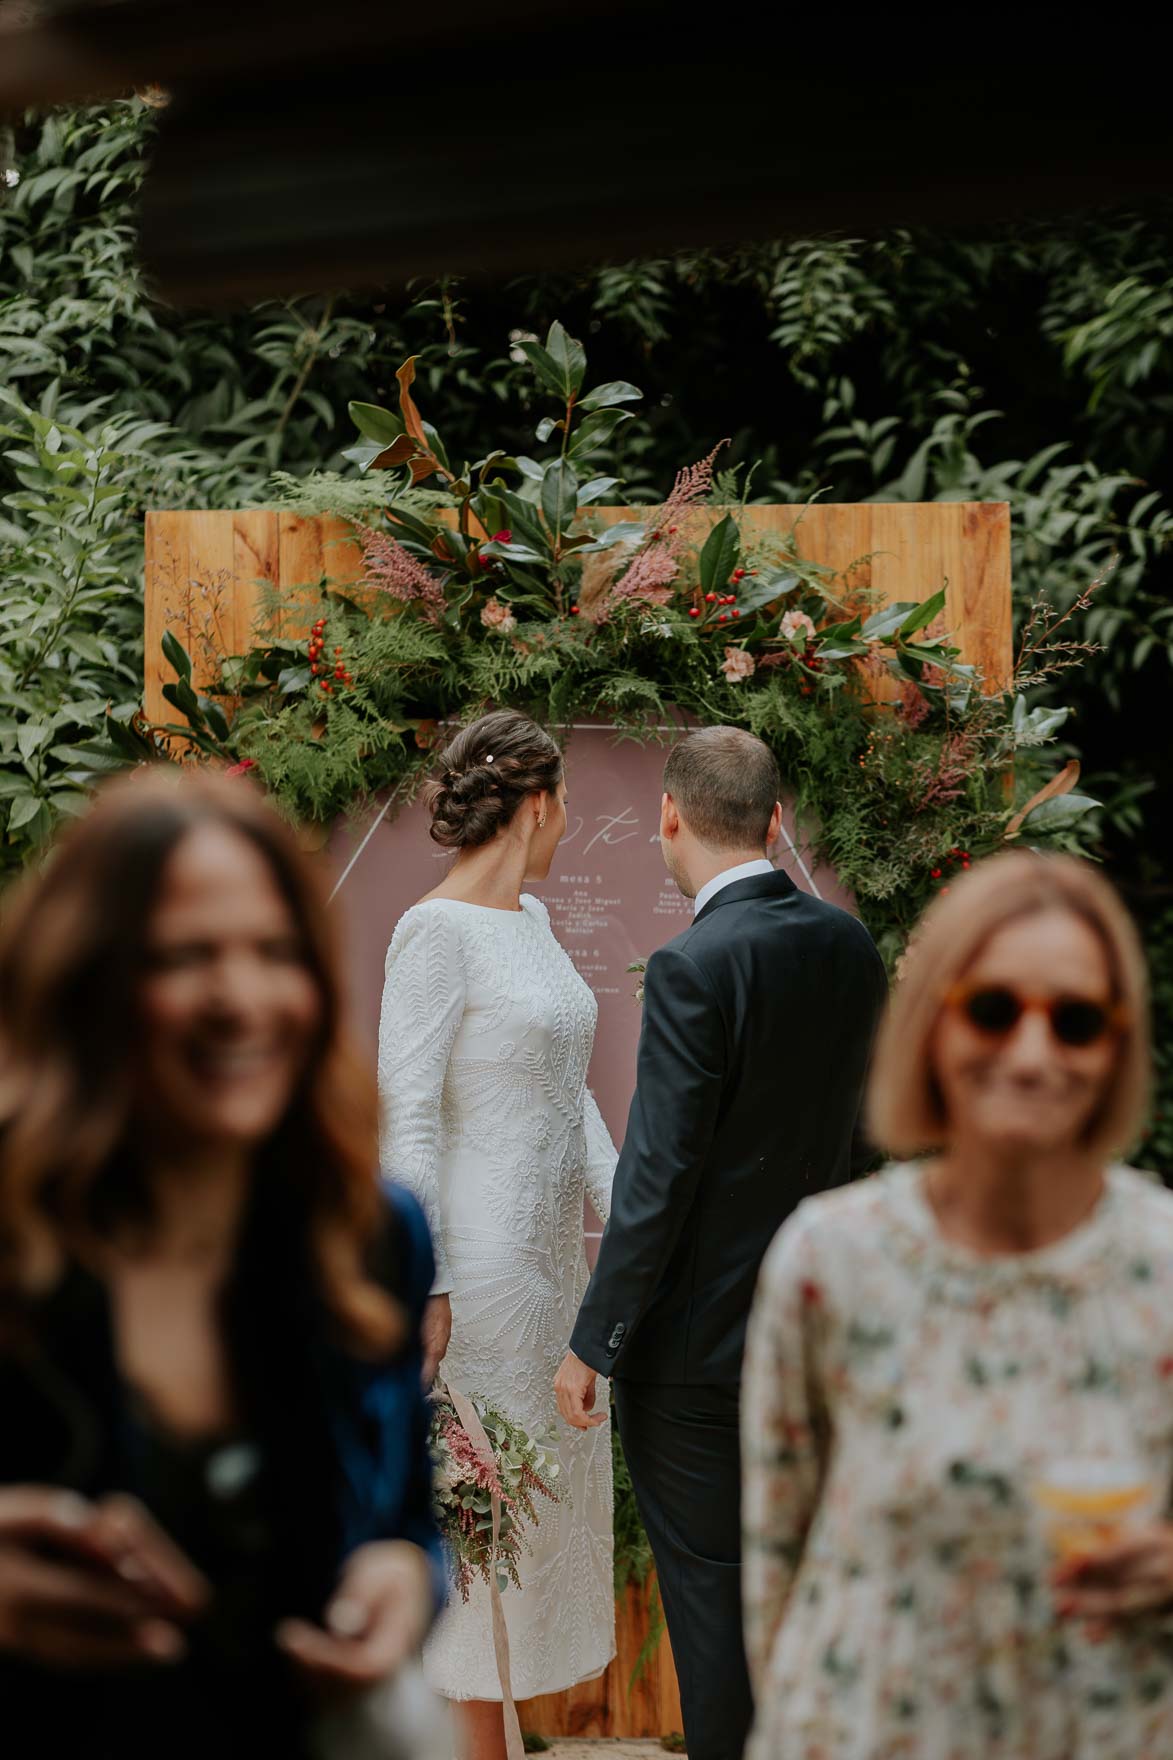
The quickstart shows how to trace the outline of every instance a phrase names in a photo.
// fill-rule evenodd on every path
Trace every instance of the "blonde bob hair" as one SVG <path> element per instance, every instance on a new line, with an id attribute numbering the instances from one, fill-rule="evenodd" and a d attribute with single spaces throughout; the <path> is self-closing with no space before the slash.
<path id="1" fill-rule="evenodd" d="M 914 1156 L 942 1148 L 948 1142 L 949 1124 L 933 1068 L 931 1040 L 949 989 L 962 977 L 991 936 L 1009 922 L 1042 912 L 1067 911 L 1091 926 L 1103 946 L 1124 1018 L 1114 1071 L 1103 1099 L 1085 1131 L 1084 1146 L 1108 1160 L 1133 1146 L 1142 1131 L 1149 1097 L 1150 1057 L 1146 969 L 1138 935 L 1116 892 L 1093 867 L 1074 858 L 1017 851 L 1000 854 L 976 866 L 930 906 L 913 937 L 878 1037 L 869 1086 L 868 1113 L 873 1139 L 894 1156 Z"/>

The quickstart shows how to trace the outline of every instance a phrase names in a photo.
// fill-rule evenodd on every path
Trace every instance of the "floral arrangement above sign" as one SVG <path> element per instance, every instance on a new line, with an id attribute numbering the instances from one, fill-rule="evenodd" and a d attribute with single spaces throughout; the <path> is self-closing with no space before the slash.
<path id="1" fill-rule="evenodd" d="M 596 509 L 622 498 L 621 482 L 593 465 L 642 398 L 625 380 L 588 388 L 583 346 L 555 322 L 544 343 L 521 342 L 550 410 L 536 426 L 537 457 L 488 450 L 478 461 L 455 463 L 416 403 L 413 360 L 398 371 L 398 409 L 351 404 L 359 439 L 348 455 L 366 481 L 338 480 L 363 557 L 359 585 L 268 597 L 269 624 L 247 654 L 215 653 L 216 682 L 202 695 L 193 686 L 190 654 L 172 630 L 163 645 L 176 679 L 165 690 L 182 723 L 111 730 L 128 755 L 159 749 L 248 767 L 295 817 L 324 822 L 391 789 L 407 799 L 426 771 L 443 724 L 507 702 L 558 728 L 597 714 L 645 738 L 672 716 L 745 725 L 773 746 L 800 813 L 893 960 L 927 896 L 973 858 L 1016 836 L 1072 845 L 1095 824 L 1094 801 L 1071 791 L 1079 769 L 1045 752 L 1067 718 L 1063 707 L 1030 706 L 1027 693 L 1088 651 L 1059 631 L 1065 619 L 1039 604 L 1026 622 L 1009 687 L 992 695 L 940 628 L 946 593 L 877 608 L 868 593 L 800 552 L 801 521 L 789 537 L 753 531 L 738 473 L 718 470 L 721 448 L 679 471 L 662 504 L 611 524 Z M 312 492 L 328 496 L 329 478 L 317 478 Z"/>

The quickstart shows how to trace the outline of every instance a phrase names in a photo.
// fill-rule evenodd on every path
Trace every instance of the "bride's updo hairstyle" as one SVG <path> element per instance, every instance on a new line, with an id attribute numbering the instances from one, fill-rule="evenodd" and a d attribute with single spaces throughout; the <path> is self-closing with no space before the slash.
<path id="1" fill-rule="evenodd" d="M 446 748 L 428 800 L 432 817 L 430 837 L 444 848 L 458 851 L 484 846 L 510 823 L 527 796 L 556 789 L 563 776 L 563 757 L 555 741 L 533 721 L 518 712 L 505 710 L 489 713 L 460 731 Z"/>

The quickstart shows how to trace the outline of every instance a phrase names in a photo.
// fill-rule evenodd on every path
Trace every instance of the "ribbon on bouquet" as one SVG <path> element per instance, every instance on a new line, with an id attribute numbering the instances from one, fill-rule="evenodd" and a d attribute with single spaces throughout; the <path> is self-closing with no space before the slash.
<path id="1" fill-rule="evenodd" d="M 496 1572 L 496 1558 L 500 1535 L 501 1505 L 499 1496 L 494 1492 L 491 1498 L 492 1556 L 489 1584 L 492 1621 L 492 1634 L 497 1672 L 501 1688 L 505 1739 L 508 1760 L 524 1760 L 524 1748 L 516 1706 L 512 1691 L 508 1632 Z M 493 1450 L 481 1421 L 470 1399 L 449 1380 L 445 1385 L 461 1425 L 477 1449 L 483 1451 L 488 1460 L 493 1460 Z"/>

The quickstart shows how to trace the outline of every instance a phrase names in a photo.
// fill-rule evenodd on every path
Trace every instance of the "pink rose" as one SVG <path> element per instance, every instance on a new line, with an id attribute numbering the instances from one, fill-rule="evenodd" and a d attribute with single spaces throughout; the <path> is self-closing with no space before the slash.
<path id="1" fill-rule="evenodd" d="M 481 622 L 485 627 L 506 635 L 512 633 L 516 628 L 516 619 L 509 607 L 501 602 L 494 596 L 487 601 L 481 611 Z"/>
<path id="2" fill-rule="evenodd" d="M 730 646 L 725 648 L 725 659 L 720 668 L 730 683 L 741 682 L 753 676 L 757 666 L 753 656 L 744 649 Z"/>
<path id="3" fill-rule="evenodd" d="M 800 635 L 805 640 L 813 639 L 817 633 L 815 624 L 807 614 L 794 610 L 786 613 L 782 618 L 780 627 L 781 633 L 785 638 L 792 640 Z"/>

